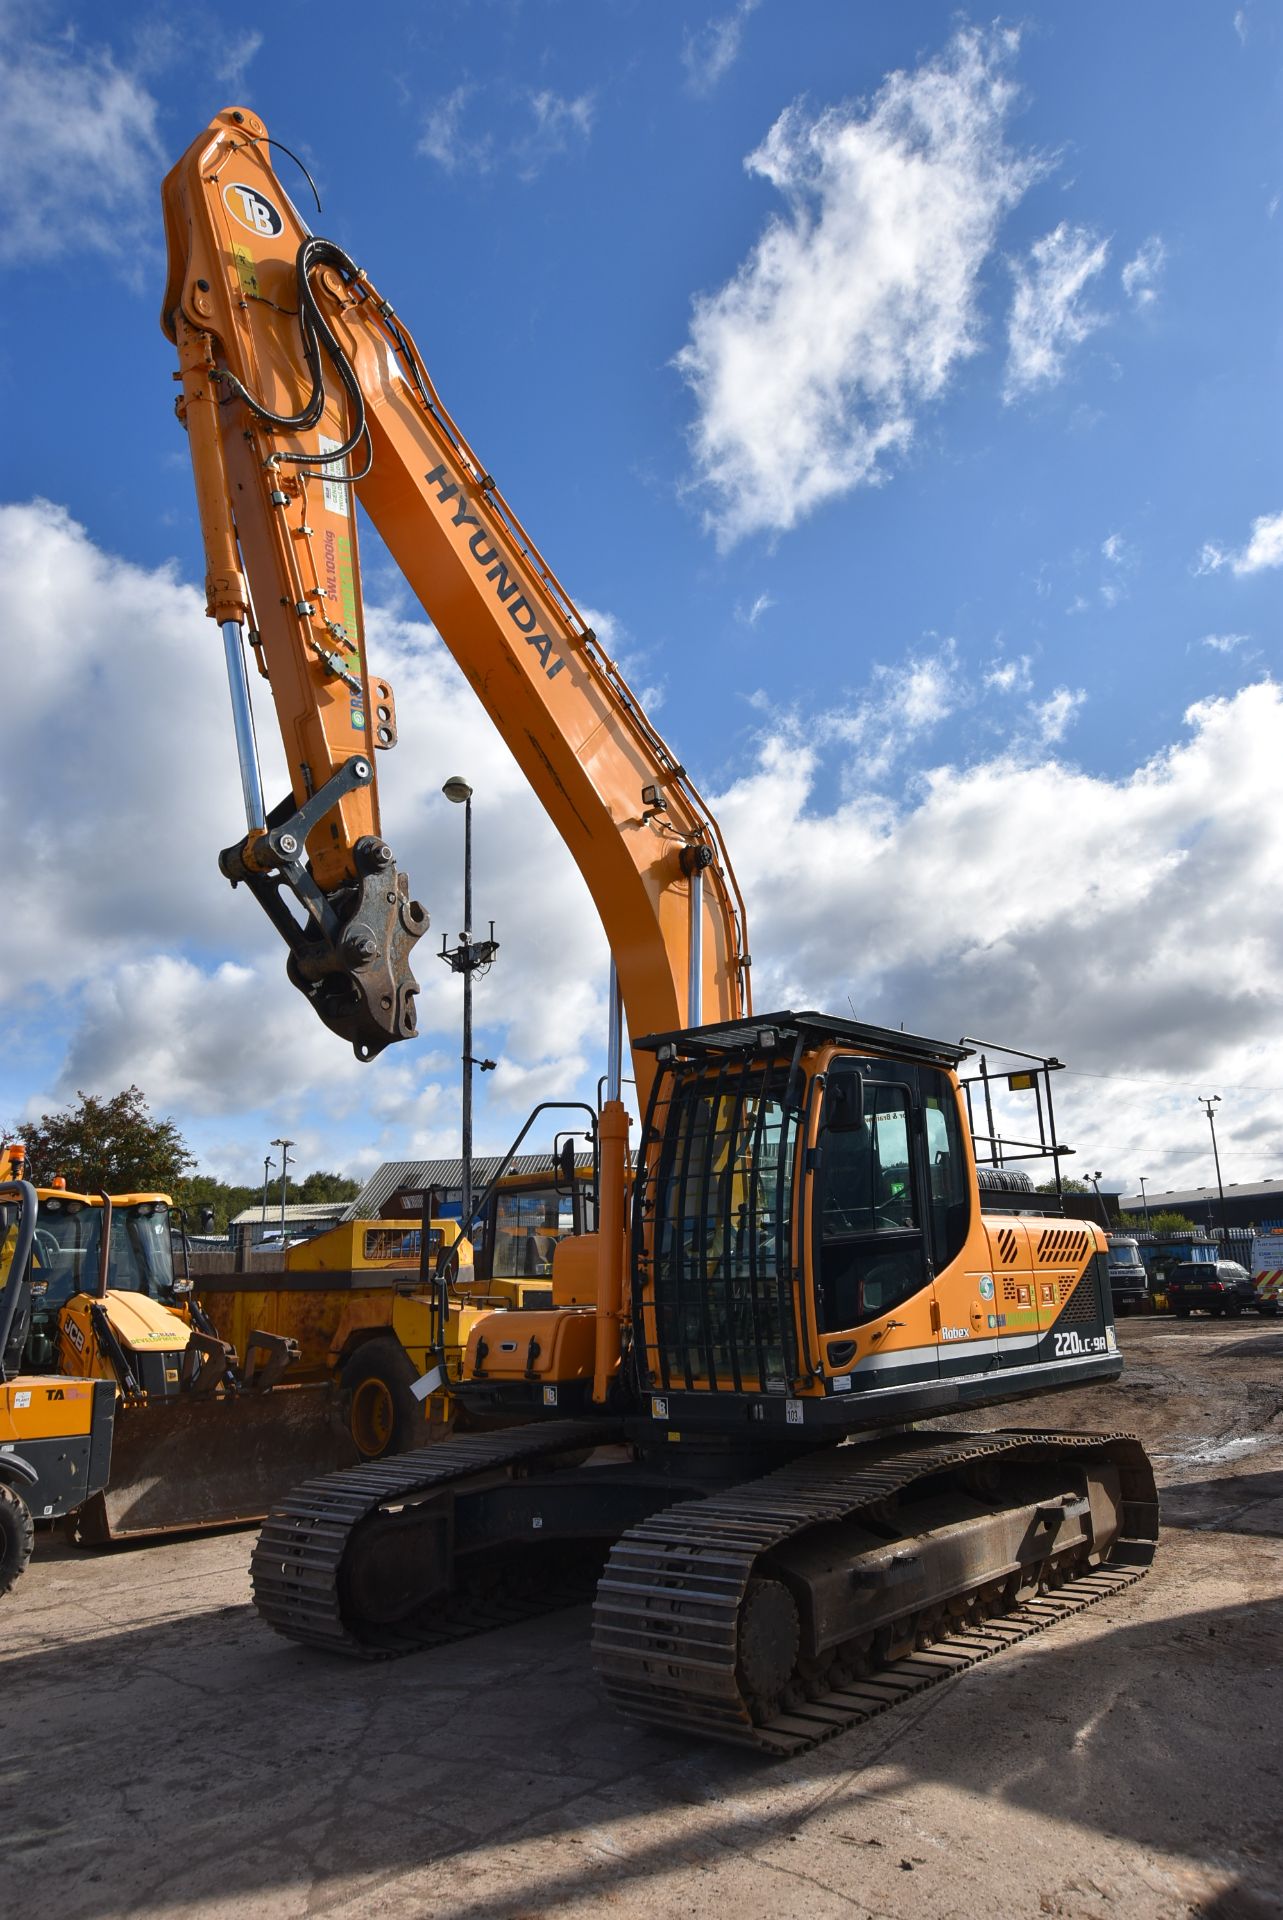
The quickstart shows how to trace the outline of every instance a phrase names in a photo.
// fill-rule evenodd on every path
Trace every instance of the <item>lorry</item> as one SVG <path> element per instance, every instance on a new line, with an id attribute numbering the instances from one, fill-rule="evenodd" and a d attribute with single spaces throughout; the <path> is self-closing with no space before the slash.
<path id="1" fill-rule="evenodd" d="M 1136 1238 L 1112 1232 L 1109 1236 L 1108 1255 L 1109 1275 L 1114 1312 L 1116 1317 L 1150 1309 L 1152 1305 L 1147 1271 Z"/>
<path id="2" fill-rule="evenodd" d="M 607 1697 L 630 1718 L 775 1754 L 795 1753 L 1138 1578 L 1154 1556 L 1158 1513 L 1152 1466 L 1129 1434 L 929 1428 L 926 1418 L 1116 1380 L 1121 1372 L 1103 1231 L 1055 1211 L 998 1207 L 979 1179 L 962 1071 L 984 1042 L 937 1039 L 808 1009 L 755 1010 L 744 903 L 714 815 L 452 419 L 403 320 L 343 247 L 311 232 L 274 169 L 268 128 L 249 108 L 218 113 L 172 169 L 162 190 L 170 261 L 161 324 L 174 348 L 206 553 L 206 596 L 227 660 L 247 831 L 220 855 L 223 873 L 258 899 L 287 944 L 289 979 L 364 1062 L 417 1032 L 412 952 L 429 919 L 381 832 L 375 761 L 397 741 L 394 690 L 366 658 L 355 511 L 358 498 L 523 770 L 587 882 L 613 957 L 594 1232 L 563 1236 L 551 1252 L 551 1302 L 483 1317 L 470 1330 L 452 1392 L 468 1412 L 509 1423 L 308 1483 L 272 1511 L 251 1560 L 255 1607 L 291 1640 L 364 1660 L 408 1653 L 565 1597 L 570 1574 L 593 1581 L 593 1657 Z M 290 790 L 268 806 L 254 749 L 247 648 L 271 695 L 290 772 Z M 1064 1148 L 1049 1129 L 1051 1058 L 1005 1049 L 1038 1101 L 1027 1154 L 1058 1171 Z M 625 1046 L 631 1050 L 639 1135 L 623 1101 Z"/>

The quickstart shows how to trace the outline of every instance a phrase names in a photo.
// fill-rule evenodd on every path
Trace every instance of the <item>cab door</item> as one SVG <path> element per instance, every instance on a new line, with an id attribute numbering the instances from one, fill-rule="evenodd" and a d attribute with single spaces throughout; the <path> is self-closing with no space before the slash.
<path id="1" fill-rule="evenodd" d="M 935 1327 L 934 1274 L 927 1229 L 928 1208 L 921 1152 L 916 1069 L 904 1063 L 837 1058 L 829 1068 L 814 1155 L 812 1251 L 815 1311 L 824 1371 L 856 1393 L 918 1384 L 939 1377 L 938 1342 Z"/>

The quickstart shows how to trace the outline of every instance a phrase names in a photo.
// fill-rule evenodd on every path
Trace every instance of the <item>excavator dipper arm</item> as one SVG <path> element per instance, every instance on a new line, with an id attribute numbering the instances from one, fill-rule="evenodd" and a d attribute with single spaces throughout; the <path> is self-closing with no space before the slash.
<path id="1" fill-rule="evenodd" d="M 162 324 L 177 345 L 208 565 L 208 611 L 224 628 L 250 830 L 221 860 L 228 877 L 249 884 L 291 946 L 290 975 L 363 1058 L 415 1029 L 409 951 L 427 924 L 379 831 L 374 753 L 396 741 L 391 687 L 366 665 L 353 495 L 361 502 L 540 799 L 584 877 L 608 938 L 632 1034 L 745 1014 L 749 967 L 742 900 L 715 819 L 445 410 L 416 346 L 392 307 L 342 248 L 311 235 L 273 171 L 265 127 L 248 111 L 227 109 L 190 148 L 164 183 L 170 271 Z M 246 637 L 270 683 L 292 779 L 291 798 L 269 815 L 259 801 L 242 661 Z M 655 1067 L 640 1051 L 634 1062 L 643 1109 Z"/>

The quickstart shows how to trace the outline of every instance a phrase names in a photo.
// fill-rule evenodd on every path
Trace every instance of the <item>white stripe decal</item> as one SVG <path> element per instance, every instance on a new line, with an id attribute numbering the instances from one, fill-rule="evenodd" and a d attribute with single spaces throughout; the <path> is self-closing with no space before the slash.
<path id="1" fill-rule="evenodd" d="M 1035 1365 L 1022 1367 L 1019 1374 L 1022 1379 L 1034 1378 L 1080 1366 L 1085 1361 L 1102 1361 L 1119 1358 L 1117 1354 L 1080 1355 L 1054 1361 L 1040 1362 Z M 866 1389 L 859 1396 L 861 1402 L 887 1394 L 898 1393 L 931 1386 L 931 1380 L 891 1381 L 887 1385 Z M 988 1371 L 978 1371 L 973 1374 L 955 1376 L 959 1381 L 1003 1381 L 1006 1377 L 1001 1368 Z"/>
<path id="2" fill-rule="evenodd" d="M 904 1348 L 869 1354 L 850 1368 L 852 1374 L 881 1371 L 890 1368 L 924 1364 L 947 1352 L 990 1354 L 1035 1347 L 1047 1336 L 1043 1333 L 1007 1334 Z"/>

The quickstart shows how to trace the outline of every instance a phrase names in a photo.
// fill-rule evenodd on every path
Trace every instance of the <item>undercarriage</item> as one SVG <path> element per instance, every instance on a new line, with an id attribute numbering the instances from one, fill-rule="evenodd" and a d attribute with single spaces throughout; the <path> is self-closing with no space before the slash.
<path id="1" fill-rule="evenodd" d="M 641 1455 L 626 1445 L 619 1422 L 564 1422 L 469 1436 L 307 1483 L 269 1515 L 252 1560 L 255 1604 L 272 1627 L 299 1642 L 370 1660 L 408 1653 L 593 1596 L 593 1658 L 606 1693 L 629 1718 L 786 1754 L 811 1745 L 1141 1577 L 1153 1557 L 1159 1516 L 1151 1466 L 1130 1435 L 1010 1431 L 968 1435 L 918 1430 L 872 1441 L 811 1448 L 783 1461 L 763 1453 L 748 1479 L 742 1454 Z"/>

